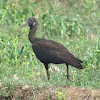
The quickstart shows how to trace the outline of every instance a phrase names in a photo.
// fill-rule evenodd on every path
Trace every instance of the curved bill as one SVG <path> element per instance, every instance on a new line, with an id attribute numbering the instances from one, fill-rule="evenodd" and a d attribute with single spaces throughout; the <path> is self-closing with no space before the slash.
<path id="1" fill-rule="evenodd" d="M 13 34 L 13 35 L 22 28 L 28 25 L 28 24 L 27 20 L 26 22 L 21 25 L 21 26 L 17 28 Z"/>

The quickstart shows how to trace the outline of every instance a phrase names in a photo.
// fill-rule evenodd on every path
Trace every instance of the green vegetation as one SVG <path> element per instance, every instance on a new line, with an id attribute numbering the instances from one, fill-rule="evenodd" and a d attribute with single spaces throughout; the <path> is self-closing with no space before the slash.
<path id="1" fill-rule="evenodd" d="M 0 95 L 6 95 L 7 93 L 13 92 L 16 86 L 23 85 L 33 86 L 36 88 L 54 87 L 65 86 L 70 86 L 83 87 L 95 89 L 99 89 L 100 87 L 100 32 L 100 12 L 99 14 L 100 9 L 99 0 L 94 0 L 92 3 L 92 0 L 74 0 L 76 1 L 70 0 L 65 2 L 58 0 L 37 0 L 37 2 L 32 2 L 35 0 L 0 0 L 0 87 L 1 87 L 0 91 Z M 84 70 L 79 70 L 75 68 L 70 66 L 70 79 L 71 81 L 66 80 L 66 66 L 64 65 L 58 65 L 50 64 L 50 69 L 49 69 L 51 77 L 50 81 L 47 80 L 45 69 L 42 63 L 38 60 L 37 59 L 33 51 L 32 50 L 31 44 L 28 39 L 28 33 L 29 29 L 30 28 L 26 27 L 22 29 L 13 36 L 13 32 L 24 22 L 31 16 L 36 16 L 39 23 L 39 26 L 37 32 L 37 37 L 42 38 L 53 40 L 54 40 L 62 44 L 77 57 L 82 60 L 84 61 L 83 66 L 86 67 Z M 60 94 L 58 93 L 58 97 L 61 98 L 59 95 L 64 95 L 64 93 Z M 8 87 L 10 88 L 10 91 L 8 92 L 7 91 Z"/>

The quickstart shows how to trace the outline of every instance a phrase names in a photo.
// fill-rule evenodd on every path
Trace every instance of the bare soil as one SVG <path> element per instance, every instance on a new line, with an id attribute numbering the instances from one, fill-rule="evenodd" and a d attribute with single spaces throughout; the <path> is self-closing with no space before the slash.
<path id="1" fill-rule="evenodd" d="M 8 93 L 7 96 L 0 96 L 0 100 L 100 100 L 100 88 L 99 90 L 95 90 L 83 88 L 73 87 L 63 87 L 51 88 L 47 87 L 46 89 L 40 89 L 42 88 L 36 89 L 32 87 L 27 86 L 23 86 L 23 88 L 21 85 L 20 87 L 16 87 L 15 91 L 13 92 Z"/>

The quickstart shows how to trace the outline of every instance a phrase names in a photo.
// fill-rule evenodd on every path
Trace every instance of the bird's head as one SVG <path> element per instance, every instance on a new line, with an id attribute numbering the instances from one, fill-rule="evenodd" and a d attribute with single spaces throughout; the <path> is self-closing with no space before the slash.
<path id="1" fill-rule="evenodd" d="M 35 17 L 31 17 L 23 24 L 25 24 L 31 27 L 33 26 L 37 26 L 38 24 L 38 23 Z"/>
<path id="2" fill-rule="evenodd" d="M 38 26 L 38 23 L 35 17 L 30 17 L 30 18 L 19 27 L 18 27 L 14 33 L 14 35 L 17 31 L 26 26 L 30 26 L 31 27 L 29 28 Z"/>

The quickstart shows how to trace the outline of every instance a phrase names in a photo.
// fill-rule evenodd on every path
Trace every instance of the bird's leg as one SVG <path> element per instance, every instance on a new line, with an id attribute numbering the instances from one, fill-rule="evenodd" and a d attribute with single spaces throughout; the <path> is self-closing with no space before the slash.
<path id="1" fill-rule="evenodd" d="M 46 69 L 47 77 L 49 81 L 50 79 L 50 75 L 48 69 L 49 69 L 48 64 L 44 63 L 44 65 Z"/>
<path id="2" fill-rule="evenodd" d="M 66 64 L 67 70 L 67 78 L 69 81 L 69 73 L 68 64 Z"/>

